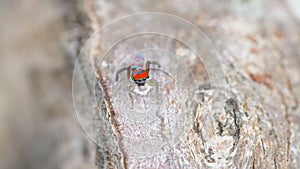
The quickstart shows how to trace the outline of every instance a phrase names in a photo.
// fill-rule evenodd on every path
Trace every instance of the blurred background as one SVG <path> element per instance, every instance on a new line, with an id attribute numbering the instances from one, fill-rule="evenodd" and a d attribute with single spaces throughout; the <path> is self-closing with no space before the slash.
<path id="1" fill-rule="evenodd" d="M 85 160 L 90 160 L 86 146 L 88 141 L 78 122 L 74 111 L 72 102 L 71 85 L 73 64 L 72 57 L 76 56 L 77 52 L 76 44 L 79 40 L 74 40 L 75 44 L 71 42 L 69 37 L 77 38 L 74 34 L 78 33 L 79 14 L 76 1 L 44 0 L 40 1 L 34 0 L 25 1 L 13 0 L 0 0 L 0 22 L 1 20 L 0 32 L 0 99 L 0 169 L 15 169 L 19 168 L 28 169 L 40 169 L 47 168 L 51 169 L 62 168 L 82 168 Z M 94 162 L 86 162 L 92 164 Z"/>
<path id="2" fill-rule="evenodd" d="M 0 127 L 0 169 L 16 169 L 20 168 L 27 169 L 94 168 L 94 153 L 93 144 L 87 139 L 78 122 L 73 107 L 71 90 L 73 65 L 81 45 L 91 32 L 88 25 L 89 21 L 84 13 L 83 2 L 74 0 L 29 0 L 25 1 L 15 0 L 0 0 L 0 7 Z M 99 14 L 107 19 L 101 23 L 105 24 L 114 18 L 135 12 L 148 11 L 155 11 L 168 12 L 182 16 L 190 20 L 196 19 L 197 15 L 206 15 L 210 17 L 221 17 L 228 14 L 240 17 L 247 21 L 262 24 L 258 26 L 261 34 L 266 33 L 278 32 L 280 36 L 285 37 L 285 49 L 294 67 L 300 66 L 300 59 L 299 52 L 300 42 L 299 38 L 300 32 L 300 1 L 296 0 L 262 2 L 255 0 L 251 2 L 246 0 L 229 0 L 220 4 L 219 1 L 202 2 L 190 0 L 186 1 L 177 0 L 171 3 L 166 1 L 148 2 L 149 3 L 122 1 L 113 3 L 103 0 L 99 0 Z M 226 28 L 227 24 L 220 25 Z"/>

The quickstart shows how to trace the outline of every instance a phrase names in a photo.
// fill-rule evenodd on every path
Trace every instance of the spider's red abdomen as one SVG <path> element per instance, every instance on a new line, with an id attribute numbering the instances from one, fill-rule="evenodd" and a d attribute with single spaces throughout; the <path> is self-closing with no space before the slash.
<path id="1" fill-rule="evenodd" d="M 148 72 L 144 71 L 143 72 L 134 74 L 133 77 L 135 80 L 140 79 L 148 78 L 149 76 Z"/>

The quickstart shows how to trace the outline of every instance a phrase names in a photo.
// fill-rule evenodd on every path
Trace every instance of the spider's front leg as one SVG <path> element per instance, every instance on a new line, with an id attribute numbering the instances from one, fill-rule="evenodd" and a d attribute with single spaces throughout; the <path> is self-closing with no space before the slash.
<path id="1" fill-rule="evenodd" d="M 146 85 L 153 86 L 155 89 L 156 91 L 158 88 L 158 81 L 157 81 L 153 79 L 149 79 L 146 83 L 148 84 Z"/>
<path id="2" fill-rule="evenodd" d="M 135 86 L 131 86 L 133 85 L 129 86 L 129 90 L 128 93 L 130 101 L 133 107 L 134 107 L 134 98 L 133 94 L 134 92 Z"/>
<path id="3" fill-rule="evenodd" d="M 124 67 L 118 70 L 116 74 L 116 79 L 115 79 L 117 82 L 119 78 L 119 74 L 126 70 L 127 70 L 127 79 L 130 79 L 131 73 L 131 68 L 129 65 L 128 67 Z"/>
<path id="4" fill-rule="evenodd" d="M 157 65 L 159 69 L 161 67 L 159 63 L 155 61 L 147 61 L 146 64 L 146 70 L 149 74 L 150 72 L 150 66 L 151 64 L 156 65 Z M 157 81 L 153 79 L 149 79 L 147 82 L 148 85 L 150 86 L 154 86 L 156 90 L 157 88 L 158 90 L 158 82 Z"/>
<path id="5" fill-rule="evenodd" d="M 127 70 L 127 79 L 130 79 L 131 77 L 131 68 L 129 65 L 128 67 L 124 67 L 118 70 L 116 74 L 116 79 L 114 80 L 118 81 L 119 79 L 119 74 L 126 70 Z M 133 97 L 132 93 L 134 92 L 134 86 L 129 86 L 129 90 L 128 90 L 129 92 L 128 93 L 130 101 L 133 107 Z"/>
<path id="6" fill-rule="evenodd" d="M 150 69 L 150 65 L 153 64 L 158 66 L 159 69 L 161 67 L 159 63 L 155 61 L 147 61 L 146 64 L 146 70 L 149 74 Z"/>

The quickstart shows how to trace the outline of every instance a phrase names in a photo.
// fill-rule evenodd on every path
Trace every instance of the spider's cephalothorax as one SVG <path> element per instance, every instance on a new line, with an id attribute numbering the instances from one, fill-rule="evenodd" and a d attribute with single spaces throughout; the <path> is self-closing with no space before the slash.
<path id="1" fill-rule="evenodd" d="M 158 65 L 159 68 L 161 66 L 156 62 L 155 61 L 153 62 L 147 61 L 146 64 L 146 69 L 142 68 L 144 67 L 144 56 L 140 54 L 137 54 L 134 59 L 134 63 L 127 67 L 125 67 L 119 70 L 116 75 L 116 81 L 118 81 L 118 77 L 119 73 L 123 72 L 123 71 L 127 70 L 127 78 L 132 80 L 134 82 L 139 86 L 143 86 L 148 78 L 149 78 L 150 64 L 154 64 Z"/>

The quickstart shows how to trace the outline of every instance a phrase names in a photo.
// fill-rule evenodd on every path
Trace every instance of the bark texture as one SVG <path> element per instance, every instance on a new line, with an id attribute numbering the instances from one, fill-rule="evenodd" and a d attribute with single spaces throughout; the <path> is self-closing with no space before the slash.
<path id="1" fill-rule="evenodd" d="M 109 1 L 87 1 L 86 6 L 87 12 L 91 20 L 94 31 L 98 30 L 112 19 L 136 12 L 151 11 L 166 12 L 183 17 L 202 29 L 212 40 L 218 50 L 228 86 L 222 111 L 217 111 L 210 106 L 210 97 L 205 95 L 211 88 L 199 92 L 203 95 L 192 113 L 194 113 L 193 125 L 183 140 L 167 151 L 158 155 L 135 157 L 130 155 L 135 143 L 127 143 L 125 135 L 129 134 L 134 135 L 137 131 L 142 134 L 135 137 L 146 135 L 149 129 L 135 128 L 127 121 L 121 118 L 112 102 L 113 93 L 109 87 L 108 72 L 95 72 L 98 82 L 100 94 L 104 99 L 99 102 L 102 106 L 100 116 L 108 117 L 103 119 L 111 130 L 100 134 L 111 135 L 112 139 L 102 140 L 103 145 L 99 147 L 96 160 L 99 168 L 230 168 L 299 168 L 299 82 L 299 49 L 295 46 L 299 46 L 299 16 L 293 12 L 290 2 L 274 1 L 263 2 L 255 1 L 229 1 L 225 4 L 213 1 L 206 2 L 192 1 L 178 2 L 160 1 L 156 2 L 124 1 L 113 2 Z M 98 47 L 93 51 L 93 64 L 106 51 L 105 42 L 100 39 L 93 44 Z M 169 42 L 165 42 L 168 50 L 179 53 L 179 47 Z M 123 46 L 118 49 L 114 49 L 116 54 L 122 55 Z M 118 63 L 111 62 L 112 69 L 117 70 Z M 103 120 L 98 122 L 103 125 Z M 198 67 L 202 67 L 200 62 Z M 93 66 L 98 67 L 97 63 Z"/>
<path id="2" fill-rule="evenodd" d="M 299 107 L 300 91 L 300 25 L 299 2 L 292 0 L 247 1 L 243 0 L 210 1 L 190 0 L 155 1 L 127 0 L 88 0 L 84 1 L 70 0 L 63 1 L 55 0 L 34 1 L 2 0 L 0 4 L 1 36 L 0 57 L 0 168 L 6 169 L 28 168 L 32 169 L 79 168 L 240 168 L 300 168 L 300 111 Z M 182 121 L 175 116 L 179 125 L 188 123 L 189 130 L 184 133 L 178 132 L 176 144 L 171 138 L 179 127 L 171 121 L 163 120 L 159 123 L 153 123 L 153 127 L 137 125 L 124 118 L 115 103 L 123 101 L 122 97 L 127 95 L 111 91 L 108 75 L 113 72 L 95 71 L 89 68 L 98 66 L 96 60 L 107 50 L 108 43 L 99 36 L 99 40 L 90 44 L 95 46 L 88 58 L 80 58 L 79 65 L 83 68 L 80 72 L 90 91 L 82 91 L 80 96 L 76 97 L 88 102 L 96 97 L 95 105 L 87 104 L 89 116 L 81 119 L 91 122 L 92 129 L 97 129 L 93 136 L 97 145 L 90 141 L 80 126 L 73 109 L 71 88 L 73 64 L 86 40 L 89 36 L 114 19 L 137 12 L 165 12 L 182 17 L 190 21 L 207 34 L 219 52 L 222 68 L 226 76 L 226 98 L 221 100 L 224 104 L 222 111 L 216 111 L 211 105 L 213 87 L 209 83 L 210 77 L 204 64 L 199 61 L 185 61 L 192 72 L 180 72 L 199 75 L 197 80 L 207 82 L 197 86 L 197 102 L 187 103 L 192 107 L 191 112 L 193 118 Z M 179 56 L 191 56 L 192 52 L 181 42 L 163 37 L 156 37 L 152 44 L 143 44 L 152 37 L 146 37 L 134 45 L 135 40 L 131 41 L 131 46 L 120 45 L 113 49 L 111 56 L 123 56 L 126 50 L 140 49 L 145 46 L 154 47 L 156 43 Z M 157 149 L 149 150 L 155 143 L 146 141 L 137 143 L 128 138 L 140 139 L 146 136 L 163 138 L 158 145 L 165 140 L 166 150 Z M 164 85 L 160 80 L 160 91 L 171 94 L 176 87 L 170 81 L 164 80 Z M 181 71 L 186 68 L 175 61 L 168 66 L 162 62 L 164 70 L 172 71 L 181 66 Z M 109 60 L 109 71 L 117 70 L 121 66 L 118 61 Z M 136 114 L 128 114 L 137 121 L 144 117 L 156 117 L 151 114 L 140 115 L 137 119 Z M 125 25 L 114 30 L 116 34 L 126 30 L 134 25 Z M 166 104 L 177 102 L 160 97 L 153 92 L 153 97 L 160 98 Z M 168 79 L 169 75 L 159 71 L 154 76 L 159 75 L 160 79 Z M 179 32 L 180 36 L 191 35 L 190 32 Z M 140 104 L 145 110 L 152 109 L 145 104 Z M 126 80 L 122 73 L 121 80 L 122 84 Z M 127 83 L 118 87 L 127 87 Z M 133 99 L 134 104 L 140 103 Z"/>

